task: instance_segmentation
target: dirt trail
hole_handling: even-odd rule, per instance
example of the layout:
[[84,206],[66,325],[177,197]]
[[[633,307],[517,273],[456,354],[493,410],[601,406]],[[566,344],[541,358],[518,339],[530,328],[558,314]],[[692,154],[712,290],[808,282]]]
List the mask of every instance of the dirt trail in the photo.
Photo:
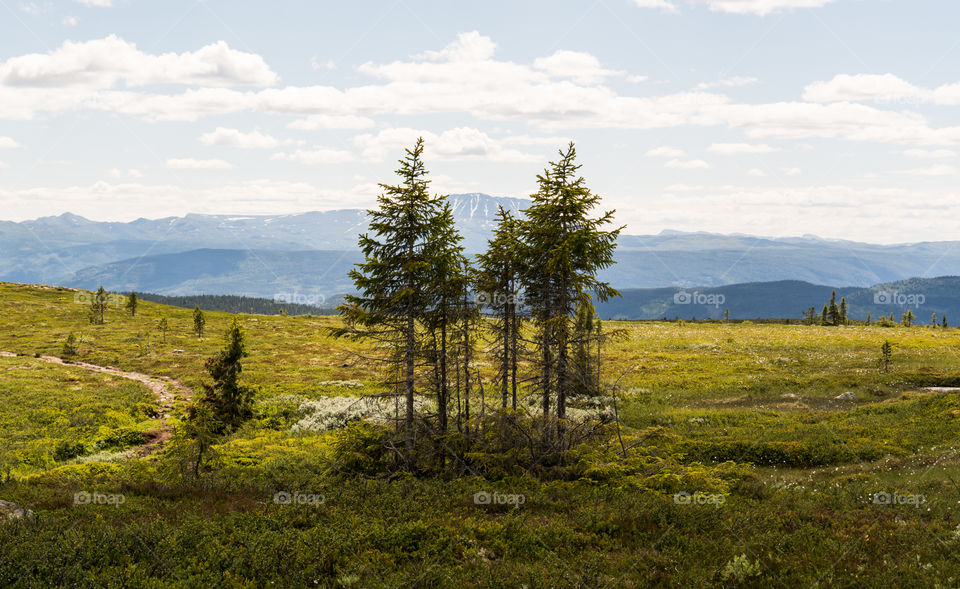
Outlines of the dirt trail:
[[[145,432],[145,444],[137,455],[145,456],[156,452],[170,437],[171,433],[167,422],[178,392],[184,396],[192,395],[191,389],[174,380],[167,377],[155,377],[137,372],[130,372],[111,367],[107,367],[78,361],[65,361],[61,358],[53,356],[39,356],[38,359],[45,362],[64,366],[81,368],[93,372],[105,374],[138,382],[148,387],[158,398],[161,408],[161,429]],[[0,351],[0,357],[18,357],[13,353]]]

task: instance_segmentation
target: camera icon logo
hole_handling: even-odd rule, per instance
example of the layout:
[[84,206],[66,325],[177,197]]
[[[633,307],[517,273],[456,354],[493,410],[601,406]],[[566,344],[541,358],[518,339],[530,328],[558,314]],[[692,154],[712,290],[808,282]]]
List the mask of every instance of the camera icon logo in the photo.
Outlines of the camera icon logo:
[[884,491],[880,491],[873,495],[873,503],[881,505],[890,505],[892,502],[892,497],[890,493]]
[[689,492],[683,491],[674,494],[673,498],[675,503],[681,505],[687,505],[691,504],[693,497]]
[[480,505],[487,505],[491,504],[492,498],[491,494],[486,491],[481,491],[474,494],[473,498],[475,504]]
[[290,493],[283,491],[274,494],[273,499],[274,503],[280,505],[289,505],[292,501],[292,497]]
[[73,501],[74,505],[90,505],[92,497],[90,493],[83,491],[74,494]]
[[879,304],[884,305],[892,303],[892,297],[891,293],[885,291],[881,291],[874,294],[874,304]]
[[74,304],[89,305],[91,301],[91,297],[89,293],[82,291],[77,291],[74,296]]
[[692,303],[692,297],[691,293],[685,291],[681,291],[674,294],[674,303],[680,305],[686,305]]

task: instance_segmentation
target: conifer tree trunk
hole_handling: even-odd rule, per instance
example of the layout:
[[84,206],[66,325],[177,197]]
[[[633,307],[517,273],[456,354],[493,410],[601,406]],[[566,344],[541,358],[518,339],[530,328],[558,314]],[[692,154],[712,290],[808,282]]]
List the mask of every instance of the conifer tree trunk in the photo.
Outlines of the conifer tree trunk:
[[470,435],[469,418],[470,420],[470,397],[471,389],[470,370],[471,354],[470,333],[469,318],[464,321],[463,335],[464,345],[464,371],[463,369],[464,378],[465,417],[466,425],[465,431],[468,439]]
[[444,301],[444,307],[440,332],[441,340],[439,358],[439,391],[438,400],[439,426],[441,434],[446,434],[448,426],[447,419],[448,392],[447,361],[447,327],[446,304]]
[[414,392],[415,350],[416,346],[415,337],[415,322],[412,296],[409,296],[407,306],[405,355],[405,384],[406,406],[405,422],[407,450],[409,459],[414,447]]
[[511,308],[510,316],[512,325],[510,335],[511,340],[510,349],[510,364],[512,392],[512,409],[517,410],[517,383],[518,361],[518,345],[519,321],[516,312],[516,306]]
[[502,372],[501,389],[501,406],[505,409],[508,405],[508,389],[510,374],[510,364],[511,344],[512,340],[511,333],[511,325],[510,306],[508,302],[506,312],[502,320],[502,357],[501,366],[503,366]]

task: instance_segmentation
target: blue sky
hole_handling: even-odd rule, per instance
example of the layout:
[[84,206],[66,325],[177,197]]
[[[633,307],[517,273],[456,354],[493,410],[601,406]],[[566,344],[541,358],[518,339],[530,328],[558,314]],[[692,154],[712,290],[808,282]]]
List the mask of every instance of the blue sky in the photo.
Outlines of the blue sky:
[[92,0],[0,0],[0,218],[20,220],[69,211],[102,221],[201,213],[278,214],[371,205],[381,181],[389,181],[403,146],[423,134],[436,191],[523,196],[535,190],[535,175],[567,140],[576,140],[585,178],[634,234],[656,233],[664,229],[785,236],[806,234],[878,242],[960,239],[957,156],[960,151],[960,42],[954,26],[960,10],[951,3],[927,1],[803,0],[604,0],[593,2],[271,2]]

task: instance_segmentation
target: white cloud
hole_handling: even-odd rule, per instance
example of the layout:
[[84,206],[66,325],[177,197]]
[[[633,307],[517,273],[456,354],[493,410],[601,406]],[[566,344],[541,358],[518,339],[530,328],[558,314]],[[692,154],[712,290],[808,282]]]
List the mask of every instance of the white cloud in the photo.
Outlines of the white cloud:
[[330,148],[317,147],[312,150],[297,150],[291,153],[277,153],[271,156],[271,160],[286,160],[308,165],[327,164],[333,164],[349,162],[354,160],[353,154],[349,151]]
[[435,61],[472,62],[479,62],[489,60],[494,55],[496,44],[488,37],[481,35],[477,30],[458,34],[457,40],[449,44],[440,51],[428,51],[418,57]]
[[694,169],[709,169],[711,166],[706,161],[700,160],[686,160],[675,159],[668,161],[665,165],[665,167],[675,169],[685,169],[689,170]]
[[901,174],[919,176],[932,176],[936,177],[945,176],[952,176],[957,175],[959,170],[955,166],[949,165],[935,165],[927,168],[923,168],[899,171],[897,173]]
[[645,155],[649,157],[679,158],[683,157],[687,154],[683,150],[668,146],[661,146],[647,151]]
[[759,82],[759,79],[754,77],[733,77],[710,82],[701,83],[696,86],[696,90],[705,90],[720,87],[740,87],[755,84]]
[[852,102],[872,100],[873,101],[895,103],[907,98],[914,98],[919,99],[922,94],[929,94],[931,91],[924,91],[894,75],[888,74],[853,75],[841,74],[826,82],[822,81],[815,82],[809,85],[804,89],[803,96],[804,100],[823,103],[832,102]]
[[534,59],[533,67],[543,71],[552,76],[564,78],[571,78],[582,84],[593,84],[601,82],[606,78],[612,76],[623,76],[626,72],[605,69],[596,57],[587,53],[563,50],[558,50],[552,56]]
[[[829,103],[785,102],[762,104],[732,104],[725,95],[697,92],[644,97],[621,95],[605,85],[586,85],[573,78],[557,78],[543,69],[493,58],[494,42],[476,32],[464,33],[446,47],[417,58],[383,64],[364,63],[358,70],[376,79],[374,83],[342,89],[330,86],[289,87],[246,90],[217,87],[190,88],[179,94],[168,95],[101,87],[120,78],[120,70],[136,84],[159,79],[188,81],[210,76],[220,86],[242,80],[267,82],[276,78],[259,56],[244,54],[259,65],[243,76],[224,70],[201,72],[169,71],[131,74],[125,60],[116,61],[100,55],[91,62],[88,44],[67,44],[58,51],[84,58],[66,63],[48,56],[39,56],[39,68],[28,67],[38,56],[15,57],[0,64],[0,119],[30,119],[38,112],[60,112],[68,110],[99,110],[158,120],[192,121],[207,115],[252,112],[308,117],[289,124],[295,129],[358,128],[372,125],[371,116],[388,115],[458,114],[486,121],[519,121],[544,130],[612,128],[625,129],[657,129],[684,126],[722,126],[743,130],[748,138],[842,138],[848,140],[935,146],[960,145],[960,127],[935,128],[920,114],[842,102]],[[113,37],[120,57],[132,46]],[[23,82],[49,84],[48,88],[18,85]],[[184,55],[173,55],[172,63],[179,64]],[[166,56],[149,56],[148,61]]]
[[[7,211],[6,216],[14,220],[24,220],[50,215],[52,211],[69,211],[95,220],[130,221],[139,217],[156,218],[193,213],[241,215],[248,214],[284,214],[344,208],[344,202],[350,207],[363,208],[374,204],[379,188],[374,182],[363,182],[341,188],[325,186],[321,188],[307,183],[267,179],[223,183],[210,188],[194,188],[171,184],[148,184],[132,182],[111,183],[102,181],[89,185],[40,186],[19,190],[0,189],[0,199]],[[118,201],[124,203],[123,207],[117,206]]]
[[86,6],[93,7],[112,7],[112,0],[74,0],[78,3]]
[[10,149],[17,148],[21,147],[21,144],[15,140],[9,137],[0,136],[0,149]]
[[631,0],[635,6],[643,8],[653,8],[662,10],[666,12],[675,13],[679,12],[675,4],[667,0]]
[[316,56],[311,58],[311,67],[316,71],[322,70],[324,69],[328,70],[332,70],[336,68],[335,62],[331,59],[324,63],[321,63]]
[[257,131],[246,133],[230,128],[218,127],[214,131],[203,134],[200,138],[200,142],[206,145],[215,146],[227,146],[248,149],[270,149],[278,146],[282,143],[275,138]]
[[144,175],[139,170],[131,168],[126,170],[115,168],[109,171],[110,176],[114,178],[140,178]]
[[802,169],[793,167],[795,168],[786,168],[782,169],[784,175],[789,176],[796,176],[802,174]]
[[61,21],[61,25],[68,27],[73,27],[77,25],[79,21],[76,17],[72,16],[65,16]]
[[188,158],[181,158],[177,159],[168,159],[166,163],[167,167],[173,169],[232,169],[233,165],[223,160],[217,159],[210,159],[204,160]]
[[909,149],[904,151],[903,150],[903,155],[913,158],[926,159],[949,159],[957,156],[957,152],[950,150],[943,149],[937,150]]
[[761,169],[753,168],[748,171],[748,175],[756,177],[762,177],[766,176],[765,172]]
[[743,129],[749,138],[769,138],[798,139],[818,137],[823,138],[842,138],[850,140],[890,143],[938,145],[960,145],[960,127],[931,128],[923,116],[912,112],[883,110],[864,105],[844,102],[829,104],[818,104],[794,102],[746,105],[734,104],[705,107],[692,120],[701,124],[720,125]]
[[514,135],[516,136],[507,136],[500,139],[500,142],[505,145],[542,145],[554,147],[558,149],[566,147],[572,139],[568,137],[544,136]]
[[222,41],[203,47],[194,52],[154,55],[141,52],[136,46],[114,35],[102,39],[80,42],[66,41],[57,49],[45,54],[31,54],[14,57],[0,63],[0,85],[18,89],[31,88],[52,89],[74,88],[95,90],[113,88],[122,80],[130,87],[158,84],[182,84],[216,86],[235,86],[239,85],[268,86],[279,80],[259,55],[232,50]]
[[[618,222],[626,222],[634,234],[656,233],[665,227],[683,231],[698,231],[783,236],[814,233],[826,238],[838,238],[878,243],[916,242],[919,236],[935,235],[936,239],[949,240],[960,238],[960,231],[955,221],[960,214],[960,194],[956,189],[919,188],[909,176],[902,176],[903,186],[890,186],[897,178],[888,178],[883,186],[861,187],[833,184],[789,186],[778,180],[766,185],[709,186],[701,190],[671,192],[670,198],[647,198],[642,208],[618,207]],[[623,202],[630,202],[625,194]]]
[[287,125],[288,128],[302,130],[341,129],[364,129],[374,126],[375,122],[371,118],[353,115],[338,115],[319,114],[315,115],[311,115],[306,118],[293,121]]
[[425,142],[425,150],[429,157],[441,160],[459,160],[480,159],[505,162],[536,161],[543,159],[539,156],[504,147],[502,142],[475,128],[460,127],[445,131],[440,134],[408,128],[393,128],[383,130],[376,134],[365,134],[354,137],[354,144],[361,149],[365,158],[376,161],[382,160],[406,147],[410,147],[418,137],[423,137]]
[[765,144],[731,143],[714,143],[707,148],[708,151],[714,153],[722,155],[757,154],[764,154],[778,151],[778,149]]
[[714,11],[738,14],[752,14],[762,16],[778,11],[799,8],[815,8],[824,6],[836,0],[690,0],[695,3],[705,4]]
[[881,74],[838,75],[828,82],[821,81],[810,84],[804,90],[803,96],[805,100],[822,103],[837,102],[859,102],[870,101],[882,105],[918,106],[924,104],[932,104],[948,106],[960,105],[960,83],[946,84],[933,88],[927,88],[914,85],[893,74]]

